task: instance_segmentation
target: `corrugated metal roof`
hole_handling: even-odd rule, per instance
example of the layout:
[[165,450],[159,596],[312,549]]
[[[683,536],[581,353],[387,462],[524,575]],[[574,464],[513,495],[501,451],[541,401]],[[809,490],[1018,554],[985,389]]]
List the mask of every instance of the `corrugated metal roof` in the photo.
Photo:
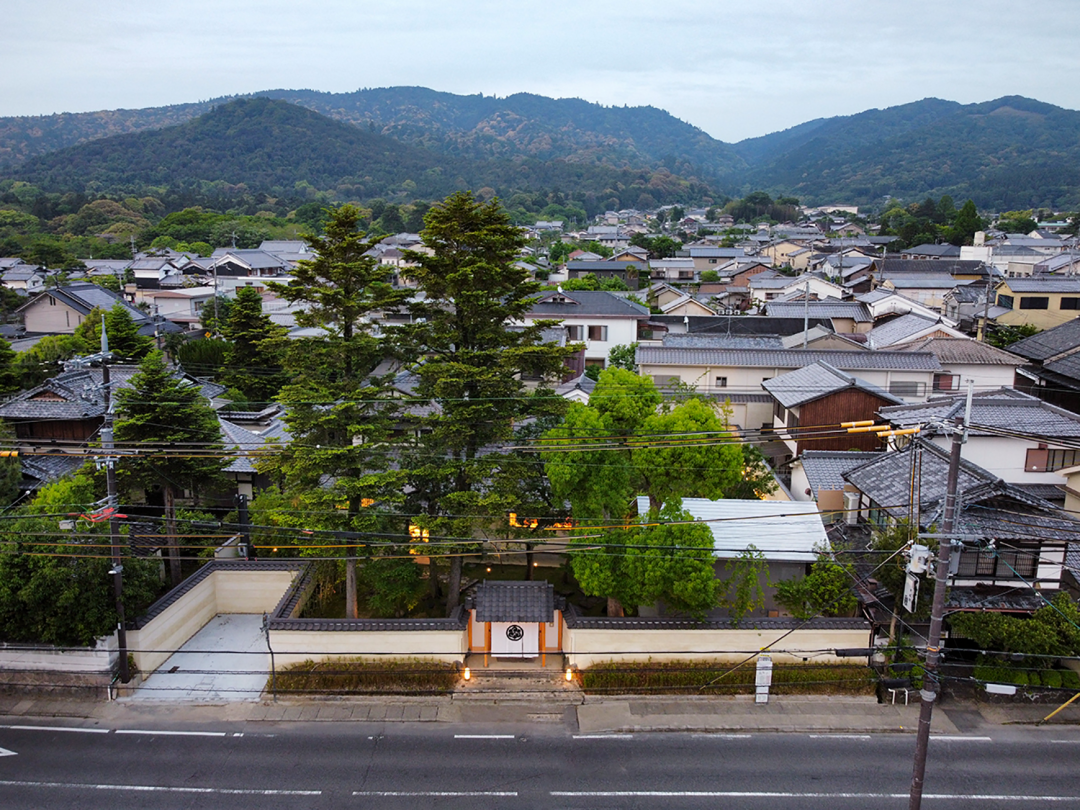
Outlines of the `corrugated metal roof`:
[[1019,277],[1009,278],[1005,280],[999,290],[1005,287],[1016,293],[1069,293],[1080,294],[1080,277],[1059,277],[1033,276],[1031,277]]
[[[828,548],[828,539],[820,513],[815,503],[731,499],[711,500],[695,498],[684,498],[681,506],[697,520],[707,522],[713,532],[715,554],[722,559],[735,558],[753,544],[768,560],[779,561],[812,562],[817,559],[817,549]],[[639,496],[637,502],[639,513],[644,515],[648,510],[648,496]]]
[[842,301],[830,299],[816,301],[811,301],[807,307],[801,302],[766,302],[766,308],[769,315],[775,317],[803,317],[807,311],[810,318],[851,318],[858,322],[872,322],[873,318],[865,304],[857,301]]
[[1024,358],[982,342],[965,338],[950,338],[928,337],[897,350],[925,351],[934,354],[944,366],[951,364],[968,364],[1017,366],[1025,364]]

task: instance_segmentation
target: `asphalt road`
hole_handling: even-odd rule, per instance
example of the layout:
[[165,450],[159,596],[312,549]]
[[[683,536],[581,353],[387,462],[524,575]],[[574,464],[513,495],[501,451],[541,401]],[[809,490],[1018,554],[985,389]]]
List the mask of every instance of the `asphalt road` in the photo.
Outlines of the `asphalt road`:
[[[682,808],[801,808],[906,808],[914,739],[912,735],[700,734],[576,735],[560,727],[496,727],[467,731],[460,726],[316,723],[197,729],[75,728],[0,726],[0,756],[0,808],[388,808]],[[1022,729],[1000,728],[988,736],[965,735],[932,741],[924,808],[1080,807],[1080,781],[1075,774],[1076,755],[1080,752],[1080,728]]]

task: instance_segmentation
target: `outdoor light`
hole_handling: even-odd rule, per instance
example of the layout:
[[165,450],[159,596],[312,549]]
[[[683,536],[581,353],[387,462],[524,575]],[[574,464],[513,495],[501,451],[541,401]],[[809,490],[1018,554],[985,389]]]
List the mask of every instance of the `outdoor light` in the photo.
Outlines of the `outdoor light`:
[[486,570],[489,574],[492,570],[490,566],[489,565],[486,569]]
[[572,667],[567,667],[565,674],[565,679],[569,682],[573,680],[573,674]]
[[533,567],[538,567],[538,562],[534,562],[533,565]]
[[467,681],[471,680],[471,672],[470,668],[466,667],[463,673],[463,680]]

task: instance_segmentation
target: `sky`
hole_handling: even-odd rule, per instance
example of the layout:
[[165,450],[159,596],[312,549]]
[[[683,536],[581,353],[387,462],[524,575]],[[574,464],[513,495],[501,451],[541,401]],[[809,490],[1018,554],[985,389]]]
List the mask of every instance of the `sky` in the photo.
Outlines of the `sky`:
[[1011,0],[725,0],[716,4],[675,0],[467,0],[323,0],[317,3],[271,0],[5,0],[0,117],[159,106],[279,88],[347,92],[366,87],[414,85],[452,93],[505,96],[518,92],[583,99],[611,106],[653,105],[728,142],[784,129],[815,118],[849,114],[935,97],[969,103],[1018,94],[1080,110],[1080,1],[1046,0],[1030,8]]

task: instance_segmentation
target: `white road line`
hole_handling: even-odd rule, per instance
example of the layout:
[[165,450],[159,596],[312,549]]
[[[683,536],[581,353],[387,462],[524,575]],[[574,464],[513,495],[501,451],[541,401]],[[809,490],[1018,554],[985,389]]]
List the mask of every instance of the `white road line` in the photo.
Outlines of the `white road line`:
[[127,785],[24,781],[18,780],[0,780],[0,786],[21,787],[60,788],[90,790],[208,794],[229,795],[299,796],[315,796],[323,794],[321,790],[240,789],[197,787],[181,787],[146,785]]
[[808,736],[812,739],[854,739],[867,740],[871,738],[871,735],[847,734],[811,734]]
[[610,734],[581,734],[573,735],[573,739],[633,739],[634,734],[624,734],[612,733]]
[[454,739],[516,739],[516,735],[508,734],[455,734]]
[[1054,739],[1050,742],[1058,744],[1080,744],[1080,740],[1070,740]]
[[4,748],[0,748],[0,757],[14,756],[18,753]]
[[691,738],[702,739],[749,739],[753,735],[749,734],[709,733],[703,732],[701,733],[695,733],[691,734]]
[[183,731],[162,731],[146,730],[124,729],[118,729],[114,733],[118,735],[180,736],[215,737],[226,737],[229,733],[223,732]]
[[518,791],[353,791],[351,796],[384,797],[518,797]]
[[[843,799],[895,799],[908,798],[908,793],[862,793],[846,792],[828,793],[824,792],[710,791],[551,791],[549,796],[565,798],[746,798],[818,798]],[[962,800],[1049,802],[1071,802],[1080,801],[1080,796],[1046,796],[1016,795],[924,794],[922,798],[933,800]]]
[[20,730],[43,731],[65,732],[99,734],[108,734],[110,729],[88,728],[62,727],[52,726],[16,725],[0,725],[0,729]]
[[987,736],[960,736],[938,735],[932,735],[929,739],[936,741],[941,741],[976,742],[992,742],[992,738]]

